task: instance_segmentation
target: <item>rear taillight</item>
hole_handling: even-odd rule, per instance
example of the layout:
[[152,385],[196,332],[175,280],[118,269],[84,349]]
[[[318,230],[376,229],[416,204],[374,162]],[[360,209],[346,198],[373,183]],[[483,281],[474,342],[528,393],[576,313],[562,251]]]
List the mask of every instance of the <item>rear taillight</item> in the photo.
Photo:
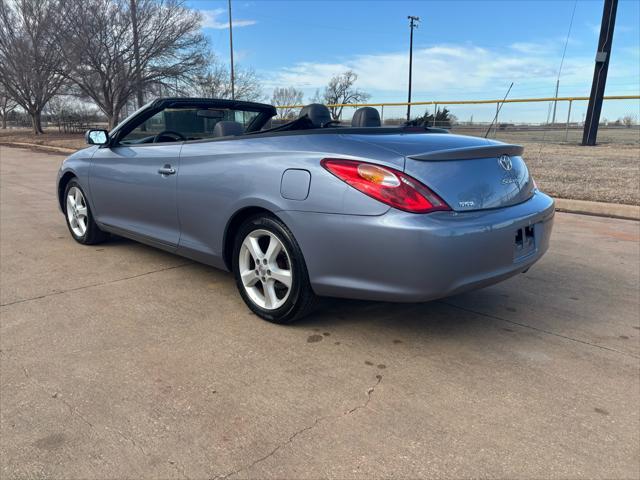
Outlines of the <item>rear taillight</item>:
[[365,194],[379,201],[398,209],[413,213],[426,213],[443,210],[450,210],[449,206],[439,197],[427,187],[408,175],[394,169],[364,162],[350,160],[325,158],[321,161],[321,165],[338,178]]

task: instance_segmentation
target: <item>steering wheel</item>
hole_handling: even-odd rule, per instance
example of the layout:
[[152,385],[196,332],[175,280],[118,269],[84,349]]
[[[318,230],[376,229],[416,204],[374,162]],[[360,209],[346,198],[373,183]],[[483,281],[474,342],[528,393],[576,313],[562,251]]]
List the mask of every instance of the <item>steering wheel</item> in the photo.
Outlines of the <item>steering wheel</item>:
[[160,132],[154,136],[153,141],[153,143],[159,143],[160,139],[164,136],[173,137],[175,137],[176,141],[185,141],[186,139],[183,135],[178,132],[167,130]]

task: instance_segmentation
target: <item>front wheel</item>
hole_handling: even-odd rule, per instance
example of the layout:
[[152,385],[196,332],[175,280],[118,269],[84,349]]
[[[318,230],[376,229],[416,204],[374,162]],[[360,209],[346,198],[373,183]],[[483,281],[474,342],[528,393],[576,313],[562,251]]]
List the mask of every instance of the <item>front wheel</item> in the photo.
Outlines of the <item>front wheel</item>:
[[73,238],[78,242],[82,244],[89,245],[99,243],[107,237],[107,234],[101,231],[94,221],[90,207],[85,195],[79,183],[74,178],[66,185],[64,206],[66,222],[69,230]]
[[316,298],[311,288],[306,267],[302,253],[294,237],[285,225],[273,216],[259,215],[250,218],[241,226],[236,237],[233,256],[233,269],[237,286],[244,301],[252,311],[265,320],[279,324],[290,323],[308,314],[315,303]]

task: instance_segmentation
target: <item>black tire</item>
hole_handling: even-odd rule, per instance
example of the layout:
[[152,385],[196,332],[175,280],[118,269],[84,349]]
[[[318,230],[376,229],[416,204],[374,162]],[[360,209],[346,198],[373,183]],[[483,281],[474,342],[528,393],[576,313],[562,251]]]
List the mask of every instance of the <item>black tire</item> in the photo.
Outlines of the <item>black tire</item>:
[[[291,323],[309,314],[315,305],[317,298],[311,287],[305,262],[300,247],[289,229],[276,217],[266,214],[259,214],[247,219],[240,227],[237,232],[234,244],[232,265],[237,287],[243,299],[249,308],[257,315],[263,319],[276,324],[286,324]],[[265,230],[276,236],[286,250],[288,256],[289,266],[291,273],[291,285],[288,297],[281,307],[274,309],[265,309],[254,302],[247,292],[240,274],[240,259],[242,244],[249,234],[257,230]]]
[[[90,245],[97,244],[104,241],[108,236],[108,234],[100,230],[93,218],[93,217],[86,194],[76,179],[72,179],[68,183],[65,189],[63,203],[62,201],[67,226],[72,237],[79,243],[86,245]],[[74,230],[70,222],[67,210],[67,199],[69,192],[72,188],[79,189],[85,200],[87,213],[86,230],[83,235],[78,235]]]

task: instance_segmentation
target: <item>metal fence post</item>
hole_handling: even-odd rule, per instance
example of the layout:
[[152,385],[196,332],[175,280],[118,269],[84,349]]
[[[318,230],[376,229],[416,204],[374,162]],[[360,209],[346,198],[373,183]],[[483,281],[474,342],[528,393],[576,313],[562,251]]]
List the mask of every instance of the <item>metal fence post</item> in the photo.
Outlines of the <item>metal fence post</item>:
[[568,135],[570,120],[571,111],[572,107],[572,101],[574,100],[569,100],[568,112],[566,125],[565,136],[565,142],[569,141],[568,140]]
[[381,125],[385,124],[384,123],[384,105],[381,105]]

